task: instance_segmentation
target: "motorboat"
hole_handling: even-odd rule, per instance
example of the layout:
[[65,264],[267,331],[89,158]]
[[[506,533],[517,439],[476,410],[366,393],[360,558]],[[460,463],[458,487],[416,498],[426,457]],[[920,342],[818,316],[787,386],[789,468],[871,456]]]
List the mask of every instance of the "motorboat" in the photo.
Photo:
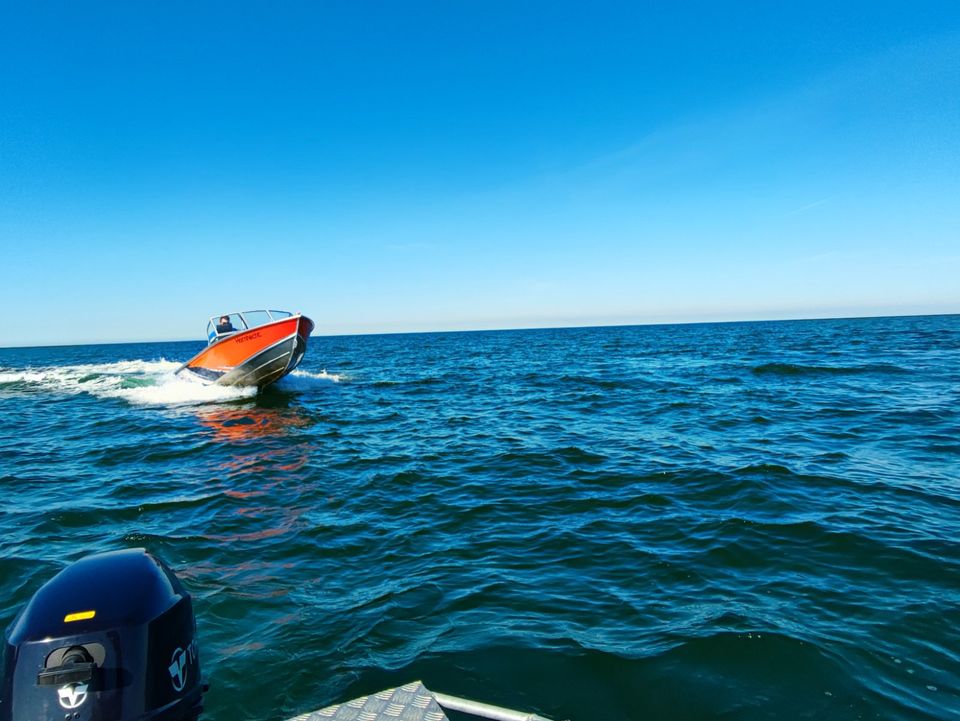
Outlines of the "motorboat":
[[249,386],[264,387],[280,379],[298,366],[306,351],[308,337],[315,327],[312,320],[301,314],[275,310],[254,310],[211,316],[207,326],[207,347],[177,369],[176,374],[212,384],[231,386]]

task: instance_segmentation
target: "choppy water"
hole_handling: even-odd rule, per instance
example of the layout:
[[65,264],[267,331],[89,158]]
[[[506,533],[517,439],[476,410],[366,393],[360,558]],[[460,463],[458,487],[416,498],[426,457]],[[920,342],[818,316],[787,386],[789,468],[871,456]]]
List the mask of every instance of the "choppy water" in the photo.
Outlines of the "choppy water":
[[915,318],[314,338],[302,372],[261,394],[204,388],[172,378],[172,370],[200,346],[189,343],[0,350],[0,619],[5,625],[36,589],[68,561],[102,550],[143,545],[172,564],[195,596],[203,663],[210,682],[206,719],[276,719],[417,678],[440,690],[580,721],[635,719],[959,719],[960,706],[960,316]]

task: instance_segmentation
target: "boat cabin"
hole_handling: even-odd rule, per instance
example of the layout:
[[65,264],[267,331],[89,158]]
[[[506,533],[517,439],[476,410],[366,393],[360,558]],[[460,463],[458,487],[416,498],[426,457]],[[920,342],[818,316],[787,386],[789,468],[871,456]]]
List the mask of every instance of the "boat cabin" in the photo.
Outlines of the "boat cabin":
[[208,345],[235,333],[242,332],[279,320],[290,317],[294,314],[288,311],[272,310],[253,310],[249,311],[228,313],[211,317],[207,326]]

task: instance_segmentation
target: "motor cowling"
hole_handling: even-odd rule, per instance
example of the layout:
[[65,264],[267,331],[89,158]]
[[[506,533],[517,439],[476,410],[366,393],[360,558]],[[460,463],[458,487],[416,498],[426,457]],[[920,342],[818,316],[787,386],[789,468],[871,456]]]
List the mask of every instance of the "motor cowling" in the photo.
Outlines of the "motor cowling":
[[140,548],[89,556],[70,565],[41,587],[5,632],[0,721],[181,721],[195,718],[201,713],[203,689],[192,600],[172,571],[161,560]]

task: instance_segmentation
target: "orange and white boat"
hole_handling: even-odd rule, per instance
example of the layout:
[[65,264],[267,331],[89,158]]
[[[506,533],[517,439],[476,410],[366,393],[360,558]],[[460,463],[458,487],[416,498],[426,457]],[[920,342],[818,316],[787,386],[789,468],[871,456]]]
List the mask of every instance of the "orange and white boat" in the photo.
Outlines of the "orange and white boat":
[[273,310],[254,310],[211,317],[207,327],[208,346],[180,367],[176,372],[205,382],[223,385],[252,386],[263,387],[278,380],[298,366],[306,350],[308,337],[314,328],[314,322],[302,314]]

